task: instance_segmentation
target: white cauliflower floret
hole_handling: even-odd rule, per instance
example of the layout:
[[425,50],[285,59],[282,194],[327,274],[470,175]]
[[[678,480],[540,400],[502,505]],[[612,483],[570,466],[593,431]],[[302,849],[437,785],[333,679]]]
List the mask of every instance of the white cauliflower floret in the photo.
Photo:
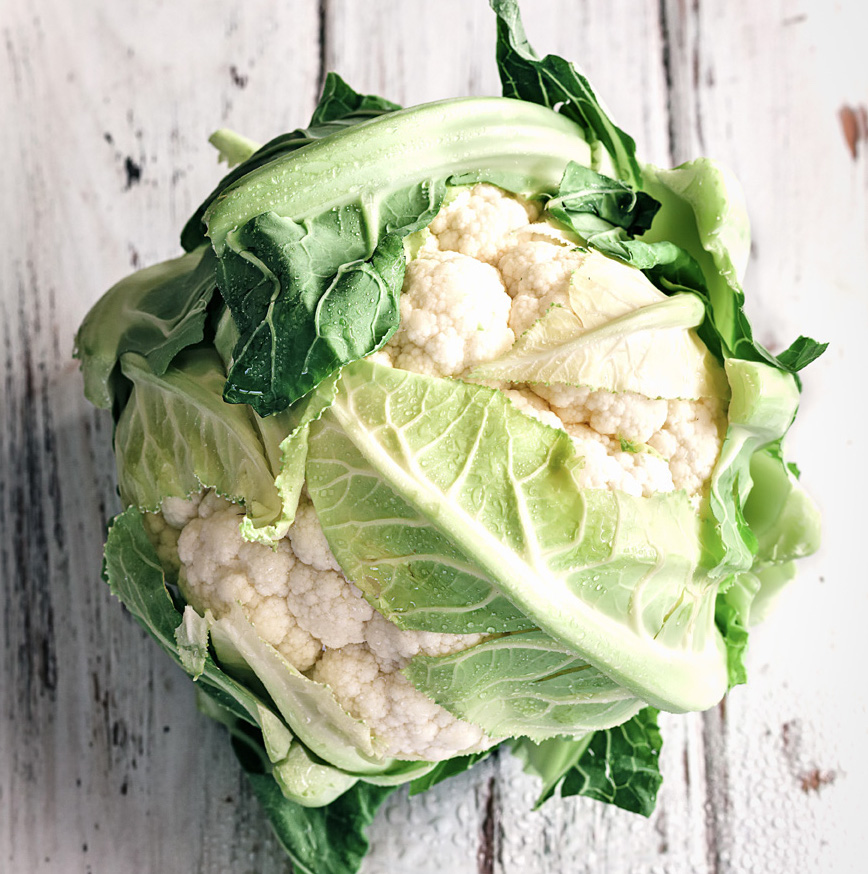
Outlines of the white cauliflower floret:
[[511,301],[505,291],[497,269],[467,256],[452,252],[432,252],[407,264],[403,290],[400,301],[401,313],[400,327],[386,346],[395,367],[440,376],[455,376],[478,364],[496,358],[510,348],[515,338],[508,325]]
[[633,480],[637,485],[640,495],[647,497],[652,495],[674,491],[675,487],[672,474],[666,460],[649,451],[641,449],[637,451],[621,451],[614,454],[614,459]]
[[202,493],[196,493],[187,499],[174,497],[164,497],[161,503],[161,514],[167,525],[179,531],[190,521],[197,516],[202,497]]
[[352,715],[363,720],[375,734],[388,743],[387,755],[401,759],[442,760],[456,755],[485,749],[494,743],[478,726],[458,719],[415,688],[398,670],[400,662],[387,661],[383,664],[367,646],[357,645],[326,652],[313,670],[313,678],[328,685],[344,708]]
[[[302,555],[294,553],[290,540],[281,540],[273,550],[269,545],[244,541],[239,528],[241,508],[231,507],[211,514],[206,520],[196,519],[187,525],[179,540],[179,556],[184,568],[185,596],[201,612],[208,608],[219,618],[227,613],[234,602],[240,603],[262,637],[281,651],[289,649],[288,659],[300,670],[310,668],[322,646],[337,647],[365,641],[364,625],[374,613],[358,589],[331,567],[336,565],[318,523],[311,523],[306,510],[302,510],[302,529],[294,533]],[[273,638],[260,627],[260,623],[274,629],[297,628],[311,640],[299,653],[293,652],[282,636]],[[301,642],[302,636],[294,633],[291,643]],[[303,557],[311,558],[312,564],[305,563]],[[268,598],[268,609],[261,603]],[[270,615],[273,608],[279,615]]]
[[588,421],[592,428],[600,433],[623,438],[632,442],[644,443],[661,428],[666,418],[668,406],[665,400],[647,398],[631,392],[614,393],[603,390],[589,392],[585,405],[590,415]]
[[666,420],[668,409],[667,401],[647,398],[632,392],[614,393],[608,391],[562,385],[534,385],[533,390],[549,403],[553,412],[566,424],[577,423],[586,423],[598,433],[625,439],[637,443],[647,443],[653,434],[660,430]]
[[293,525],[289,528],[288,536],[295,556],[302,562],[319,570],[329,570],[340,571],[340,567],[329,546],[312,503],[307,495],[301,494]]
[[365,639],[365,623],[373,616],[373,609],[364,599],[361,592],[340,573],[330,570],[320,570],[298,561],[291,574],[287,602],[299,625],[320,640],[326,647],[337,648],[353,643],[362,643]]
[[365,625],[374,615],[373,609],[364,599],[360,590],[343,576],[339,564],[331,551],[312,503],[307,496],[302,495],[297,508],[295,520],[287,535],[293,552],[298,560],[290,573],[287,602],[299,625],[322,642],[324,646],[334,648],[363,642],[365,638]]
[[675,488],[686,490],[689,495],[699,494],[710,477],[721,448],[726,422],[721,403],[715,399],[703,399],[698,401],[673,400],[668,402],[668,414],[662,429],[646,442],[668,460]]
[[516,336],[521,335],[553,305],[569,306],[569,284],[573,272],[579,268],[586,257],[586,253],[571,246],[531,238],[523,240],[506,250],[497,263],[506,289],[513,300],[508,323]]
[[580,488],[616,489],[638,497],[642,494],[641,486],[612,453],[610,440],[582,424],[572,424],[565,427],[572,438],[577,454],[583,458],[583,464],[576,481]]
[[200,516],[187,524],[181,533],[178,543],[178,554],[182,567],[180,582],[185,598],[200,613],[210,610],[218,619],[229,613],[235,603],[240,604],[260,635],[277,649],[299,670],[308,670],[322,652],[322,643],[299,625],[287,602],[291,578],[296,562],[288,541],[282,541],[275,550],[265,545],[246,542],[240,532],[241,508],[232,505],[215,510],[216,501],[206,495],[199,508]]
[[519,199],[489,184],[477,184],[472,187],[459,190],[452,200],[443,206],[429,226],[429,231],[442,251],[454,251],[483,262],[494,264],[500,256],[510,232],[525,226],[537,216],[538,208],[535,204]]
[[432,656],[445,655],[461,651],[477,644],[484,638],[484,634],[466,634],[462,635],[408,630],[401,629],[380,614],[375,612],[366,629],[368,647],[386,669],[389,665],[403,667],[412,657],[420,653]]
[[551,409],[549,405],[538,395],[528,388],[507,388],[502,390],[503,394],[523,413],[544,423],[560,430],[564,430],[564,423]]

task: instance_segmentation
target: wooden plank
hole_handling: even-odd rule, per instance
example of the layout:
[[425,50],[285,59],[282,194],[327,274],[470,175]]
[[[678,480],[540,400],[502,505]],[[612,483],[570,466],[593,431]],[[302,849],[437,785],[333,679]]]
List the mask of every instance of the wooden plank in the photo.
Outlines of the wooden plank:
[[[711,822],[708,861],[714,871],[856,871],[865,866],[855,856],[860,788],[865,778],[865,685],[849,700],[836,679],[848,663],[860,663],[867,654],[863,636],[855,625],[867,606],[864,588],[850,586],[853,545],[860,538],[840,485],[847,481],[858,494],[867,486],[856,445],[845,437],[864,428],[864,413],[852,404],[852,373],[868,314],[863,278],[866,272],[866,162],[861,142],[851,149],[840,115],[847,110],[858,114],[868,95],[868,80],[855,45],[868,20],[865,6],[806,1],[769,4],[667,3],[674,160],[710,153],[732,167],[745,187],[753,231],[753,252],[746,282],[749,310],[762,343],[778,352],[802,332],[832,341],[832,349],[806,372],[801,418],[787,442],[823,512],[825,542],[820,554],[802,564],[800,577],[773,617],[753,635],[749,686],[734,690],[725,705],[703,719]],[[829,454],[829,421],[839,436]]]
[[[220,175],[206,136],[219,123],[232,123],[260,137],[311,111],[319,72],[317,10],[304,2],[282,3],[253,17],[237,2],[215,19],[201,2],[180,7],[154,2],[134,4],[4,4],[0,183],[11,220],[5,224],[0,279],[4,349],[0,441],[0,578],[3,590],[2,670],[4,699],[0,735],[0,869],[11,872],[286,870],[286,864],[233,760],[224,732],[195,712],[190,683],[172,667],[98,582],[105,519],[117,510],[108,417],[83,401],[77,368],[71,360],[73,330],[101,291],[132,268],[176,253],[180,222]],[[287,55],[287,33],[305,41],[313,51]]]

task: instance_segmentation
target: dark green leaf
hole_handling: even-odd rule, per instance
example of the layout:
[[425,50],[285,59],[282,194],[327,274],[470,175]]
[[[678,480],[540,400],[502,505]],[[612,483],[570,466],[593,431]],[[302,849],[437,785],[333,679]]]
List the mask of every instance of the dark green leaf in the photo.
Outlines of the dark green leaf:
[[804,336],[799,336],[788,348],[776,357],[782,367],[794,373],[802,369],[815,360],[827,349],[829,343],[821,343]]
[[497,17],[497,58],[504,96],[536,103],[555,109],[577,123],[589,143],[599,142],[609,153],[620,176],[637,187],[642,175],[635,156],[635,141],[612,122],[600,104],[586,78],[579,73],[572,64],[557,56],[549,55],[540,59],[527,41],[516,0],[490,0],[490,4]]
[[572,161],[566,168],[556,197],[548,201],[546,208],[553,217],[572,228],[585,239],[601,231],[608,231],[614,226],[631,235],[641,234],[649,228],[660,204],[647,194]]
[[368,115],[372,117],[380,114],[399,110],[401,106],[374,95],[362,95],[354,91],[340,76],[333,72],[328,72],[324,80],[322,94],[309,123],[311,128],[355,115]]
[[[220,261],[218,276],[220,289],[240,333],[223,397],[229,402],[249,404],[262,416],[277,412],[298,400],[346,363],[364,357],[382,346],[397,328],[400,317],[398,302],[404,275],[403,236],[427,225],[439,209],[445,190],[444,183],[421,183],[386,197],[375,211],[354,202],[299,222],[270,213],[257,216],[232,235]],[[377,241],[372,255],[368,251],[371,240]]]
[[657,710],[646,708],[624,724],[607,730],[595,732],[590,743],[576,765],[566,773],[561,789],[561,796],[584,795],[648,817],[654,811],[657,792],[662,782],[658,763],[662,740],[657,723]]
[[272,777],[248,771],[248,776],[255,792],[266,812],[274,830],[299,874],[355,874],[370,846],[366,831],[386,797],[397,788],[392,786],[380,786],[359,782],[328,806],[314,808],[304,807],[286,799]]

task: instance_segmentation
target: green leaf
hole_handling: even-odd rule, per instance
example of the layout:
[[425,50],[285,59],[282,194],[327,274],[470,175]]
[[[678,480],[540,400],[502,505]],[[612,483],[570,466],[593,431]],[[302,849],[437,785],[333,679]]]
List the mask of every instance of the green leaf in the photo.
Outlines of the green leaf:
[[605,731],[596,732],[576,765],[566,773],[561,789],[561,796],[583,795],[649,817],[654,809],[658,790],[662,782],[659,766],[659,757],[662,741],[657,722],[657,711],[647,707],[625,723]]
[[[385,229],[369,227],[361,208],[348,206],[301,223],[269,213],[259,216],[232,235],[220,263],[219,285],[239,332],[223,397],[231,403],[248,403],[262,416],[278,412],[305,395],[344,364],[378,350],[396,330],[400,319],[398,300],[404,275],[404,253],[400,234],[383,233],[370,259],[364,260],[366,240]],[[438,209],[443,189],[422,186],[383,203],[382,223],[406,233],[429,221]]]
[[[441,561],[455,569],[458,554],[467,562],[459,566],[473,584],[468,602],[475,606],[481,594],[478,583],[485,580],[536,626],[643,699],[659,701],[672,709],[702,709],[716,702],[726,687],[724,655],[713,624],[714,589],[700,569],[699,521],[683,492],[637,499],[618,492],[579,489],[574,482],[581,464],[567,435],[520,413],[501,393],[479,386],[422,376],[360,361],[343,369],[334,403],[312,429],[306,470],[311,496],[333,551],[350,578],[371,598],[396,598],[398,613],[412,606],[419,588],[406,573],[395,587],[392,556],[377,554],[377,527],[415,526],[388,494],[393,493],[435,527],[454,554],[443,562],[444,549],[424,557],[433,570]],[[446,588],[447,598],[431,612],[462,613],[461,590]],[[354,527],[364,529],[364,538],[352,536]],[[347,456],[347,441],[355,445],[356,452]],[[362,493],[377,500],[359,502]]]
[[628,235],[638,235],[649,229],[660,205],[646,193],[571,161],[566,169],[557,194],[546,203],[546,211],[557,220],[565,224],[586,240],[602,230],[609,230],[613,227],[622,228]]
[[828,343],[820,343],[810,338],[800,335],[789,347],[777,356],[778,362],[786,369],[794,373],[799,371],[818,358],[828,348]]
[[244,153],[251,148],[252,141],[230,131],[218,131],[215,135],[221,155],[231,161],[242,157],[241,163],[221,179],[217,186],[199,206],[182,231],[181,242],[185,251],[190,251],[207,242],[203,217],[209,205],[222,193],[233,186],[249,173],[299,149],[342,130],[383,114],[398,110],[399,106],[376,96],[358,94],[335,73],[329,72],[324,82],[322,95],[308,127],[280,135],[248,155]]
[[[668,295],[679,292],[695,292],[711,304],[711,295],[706,277],[696,259],[685,249],[666,239],[649,240],[653,235],[647,232],[643,240],[632,239],[632,235],[646,231],[660,207],[658,201],[621,183],[586,170],[573,180],[565,174],[557,196],[548,202],[547,209],[553,218],[584,239],[590,247],[607,256],[637,269],[658,289]],[[697,334],[710,352],[722,361],[722,338],[710,316],[697,326]],[[695,241],[695,219],[691,214],[680,215],[680,224],[670,223],[673,239]],[[614,189],[611,200],[598,208],[599,188],[605,193],[607,186]],[[709,259],[699,240],[693,248]],[[700,172],[706,171],[706,164],[696,162]],[[729,296],[724,296],[725,303],[729,307]],[[660,224],[659,220],[654,226],[655,233]],[[594,176],[600,176],[595,185]],[[588,183],[581,184],[585,176]],[[710,190],[717,191],[712,184]]]
[[747,681],[745,659],[750,628],[768,615],[782,589],[795,577],[795,561],[816,551],[820,542],[820,514],[783,457],[780,442],[795,408],[798,396],[794,378],[763,364],[740,362],[733,380],[734,392],[730,426],[712,482],[712,509],[721,522],[719,531],[731,565],[738,561],[745,569],[723,584],[716,600],[716,623],[726,646],[730,687]]
[[325,421],[312,430],[305,480],[332,549],[346,576],[360,586],[375,609],[401,628],[450,633],[490,633],[530,629],[534,624],[493,588],[491,580],[469,557],[433,525],[429,518],[408,502],[370,468],[364,456],[344,432]]
[[369,842],[366,831],[386,797],[394,791],[395,787],[383,787],[359,782],[329,805],[315,808],[303,807],[286,799],[272,778],[250,772],[248,776],[255,792],[266,812],[277,836],[292,861],[295,871],[305,874],[355,874],[368,850]]
[[616,725],[634,715],[644,705],[627,690],[577,656],[572,649],[559,644],[546,634],[536,631],[497,637],[455,654],[440,657],[416,656],[403,672],[418,689],[457,716],[480,726],[492,737],[527,736],[535,741],[563,734],[576,734]]
[[504,96],[540,104],[557,110],[577,123],[588,142],[593,144],[599,142],[608,153],[620,178],[637,187],[641,177],[641,171],[635,157],[635,141],[613,123],[601,105],[587,80],[572,64],[557,56],[549,55],[540,59],[528,43],[516,0],[490,0],[490,4],[497,17],[497,59]]
[[76,357],[80,358],[87,398],[98,407],[111,408],[115,401],[125,402],[129,388],[119,393],[117,364],[124,353],[137,353],[144,356],[152,372],[162,376],[179,351],[203,340],[207,309],[216,288],[216,260],[212,251],[201,248],[184,256],[143,269],[122,280],[110,289],[89,312],[76,335]]
[[323,83],[323,89],[319,102],[312,115],[310,124],[311,128],[344,119],[360,117],[372,117],[401,109],[400,105],[374,95],[362,95],[354,91],[340,76],[333,72],[328,72]]
[[[689,292],[699,295],[706,303],[707,309],[710,313],[712,308],[709,289],[701,268],[693,256],[679,246],[667,241],[647,242],[643,240],[625,239],[621,231],[595,234],[590,244],[602,253],[640,270],[653,285],[667,295]],[[719,361],[723,362],[725,345],[710,315],[696,329],[696,334],[711,354]]]
[[[122,372],[134,388],[116,428],[115,439],[120,494],[125,502],[150,511],[157,511],[164,496],[186,497],[204,488],[213,488],[221,495],[244,505],[251,526],[258,528],[276,527],[271,533],[282,537],[294,517],[295,507],[290,498],[297,499],[303,472],[303,456],[295,469],[288,465],[276,471],[270,461],[277,454],[264,446],[255,415],[248,408],[227,404],[221,399],[225,376],[220,358],[213,349],[199,347],[184,351],[161,377],[155,374],[141,356],[126,353],[121,360]],[[279,474],[283,477],[280,491],[274,481]]]

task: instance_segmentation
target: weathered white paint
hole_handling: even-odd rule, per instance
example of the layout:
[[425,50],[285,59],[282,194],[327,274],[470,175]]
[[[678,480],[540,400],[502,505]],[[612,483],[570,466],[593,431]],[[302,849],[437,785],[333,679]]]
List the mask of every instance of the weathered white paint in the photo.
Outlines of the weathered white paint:
[[[190,685],[108,595],[98,579],[104,520],[116,510],[108,417],[87,407],[70,353],[73,329],[99,293],[131,269],[174,254],[179,225],[220,173],[205,137],[223,124],[262,140],[307,120],[324,66],[338,70],[356,87],[409,103],[460,94],[497,92],[491,17],[483,0],[384,0],[366,5],[345,0],[210,2],[5,0],[0,18],[0,180],[5,214],[0,262],[0,370],[0,557],[3,625],[0,640],[0,870],[12,874],[55,872],[283,872],[288,868],[234,762],[222,731],[195,712]],[[664,164],[708,153],[733,165],[746,187],[756,239],[747,292],[760,339],[777,350],[802,331],[833,341],[833,348],[807,372],[803,415],[790,444],[825,515],[825,544],[753,643],[751,685],[733,692],[722,711],[665,719],[664,784],[658,811],[649,822],[581,799],[550,803],[537,813],[527,813],[533,786],[506,755],[416,800],[397,793],[375,825],[367,871],[635,874],[860,871],[856,852],[866,771],[866,595],[861,504],[868,484],[861,445],[866,394],[859,377],[868,322],[865,122],[868,84],[862,44],[867,17],[861,0],[749,2],[524,0],[529,36],[538,49],[578,59],[621,125],[635,134],[645,159]],[[494,853],[479,858],[487,827]]]

